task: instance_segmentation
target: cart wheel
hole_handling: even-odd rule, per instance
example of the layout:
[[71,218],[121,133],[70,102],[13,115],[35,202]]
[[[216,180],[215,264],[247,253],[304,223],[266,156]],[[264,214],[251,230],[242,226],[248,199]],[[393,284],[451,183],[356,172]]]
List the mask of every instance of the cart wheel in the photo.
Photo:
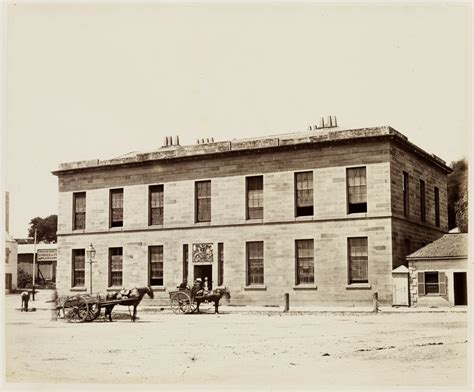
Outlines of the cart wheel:
[[187,312],[187,313],[191,313],[195,312],[197,308],[197,304],[194,302],[190,302]]
[[101,309],[98,302],[88,303],[88,308],[87,321],[93,321],[98,318],[101,312]]
[[191,302],[191,300],[189,296],[184,292],[178,292],[174,294],[170,300],[170,304],[171,308],[175,314],[184,313],[188,313]]
[[68,297],[63,306],[64,317],[70,322],[80,323],[86,321],[89,313],[89,307],[87,301],[83,297],[79,296],[72,296]]

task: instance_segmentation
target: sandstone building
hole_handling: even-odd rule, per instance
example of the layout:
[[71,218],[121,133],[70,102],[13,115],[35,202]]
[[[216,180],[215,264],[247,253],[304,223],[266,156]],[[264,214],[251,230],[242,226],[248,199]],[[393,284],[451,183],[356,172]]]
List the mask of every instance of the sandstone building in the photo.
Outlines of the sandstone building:
[[309,305],[361,305],[371,302],[372,292],[377,292],[382,303],[390,303],[392,295],[391,270],[407,262],[406,255],[447,233],[447,175],[450,171],[444,161],[414,145],[403,135],[389,126],[358,129],[325,128],[261,138],[202,143],[186,146],[169,144],[148,153],[137,153],[110,160],[95,160],[61,164],[54,174],[58,176],[59,191],[57,286],[61,294],[89,289],[89,265],[85,252],[91,242],[96,251],[96,263],[92,264],[93,292],[123,287],[151,285],[158,300],[166,302],[169,294],[184,278],[190,282],[197,277],[208,277],[211,287],[226,286],[232,294],[232,302],[238,304],[281,304],[284,293],[289,293],[293,304]]

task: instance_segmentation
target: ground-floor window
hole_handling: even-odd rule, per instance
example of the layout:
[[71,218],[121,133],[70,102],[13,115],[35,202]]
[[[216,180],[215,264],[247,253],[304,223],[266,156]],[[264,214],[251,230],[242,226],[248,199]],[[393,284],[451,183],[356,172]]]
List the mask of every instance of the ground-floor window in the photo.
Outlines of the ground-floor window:
[[163,286],[164,279],[163,278],[163,246],[149,246],[149,286]]
[[357,238],[348,238],[349,279],[349,284],[368,283],[368,241],[367,237],[359,237]]
[[258,285],[264,283],[264,263],[263,240],[258,242],[247,242],[247,285]]
[[188,244],[183,244],[183,282],[187,282],[188,278],[188,271],[189,253],[189,249]]
[[85,287],[85,249],[73,249],[72,254],[72,287]]
[[422,296],[425,295],[446,295],[446,278],[444,272],[432,271],[426,271],[424,272],[418,272],[418,294]]
[[122,286],[123,266],[123,251],[121,247],[119,248],[109,248],[109,287],[114,286]]
[[305,284],[314,284],[314,240],[310,239],[310,240],[295,240],[296,260],[296,285]]

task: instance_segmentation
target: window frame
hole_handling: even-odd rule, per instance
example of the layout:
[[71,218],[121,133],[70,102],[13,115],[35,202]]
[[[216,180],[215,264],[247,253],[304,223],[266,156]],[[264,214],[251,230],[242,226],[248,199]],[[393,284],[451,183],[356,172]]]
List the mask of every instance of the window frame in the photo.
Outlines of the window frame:
[[402,184],[403,206],[403,214],[406,218],[410,216],[410,199],[409,195],[410,181],[410,177],[408,172],[403,171],[402,174]]
[[[352,214],[361,213],[368,213],[368,205],[367,182],[367,166],[359,166],[357,167],[352,167],[346,168],[346,181],[347,213],[348,215]],[[365,195],[365,202],[359,203],[351,203],[351,193],[350,188],[361,188],[365,186],[365,193],[360,193],[362,192],[356,193],[360,195],[363,194]],[[349,173],[355,172],[362,169],[364,170],[364,174],[365,184],[363,185],[350,185],[350,181],[352,178],[356,179],[357,178],[361,178],[363,177],[351,177]],[[355,206],[361,206],[358,208]]]
[[[211,180],[204,180],[200,181],[195,181],[195,223],[204,223],[211,222],[212,214],[212,187]],[[200,220],[200,213],[202,206],[200,200],[208,200],[208,220],[207,216]],[[199,185],[209,183],[209,194],[203,197],[199,195]]]
[[[153,245],[148,247],[148,282],[149,286],[154,287],[164,287],[164,249],[163,245]],[[153,270],[153,263],[161,264],[161,270],[158,267],[157,271],[161,271],[162,276],[154,279],[161,280],[161,284],[158,282],[153,282],[152,272]],[[161,260],[153,261],[152,262],[153,250],[159,250],[158,255],[161,256]]]
[[[368,237],[347,237],[347,249],[348,271],[348,285],[357,285],[362,284],[364,285],[369,284],[369,261],[368,248],[369,250],[368,243]],[[351,242],[356,240],[365,240],[366,256],[358,256],[361,257],[365,257],[366,268],[366,279],[358,279],[356,280],[353,278],[352,267],[354,261],[351,252],[352,248]]]
[[[71,288],[85,288],[86,270],[86,258],[85,249],[72,249],[72,253],[71,256],[72,260],[71,265]],[[76,257],[80,257],[81,255],[83,258],[84,267],[85,268],[81,269],[76,268],[76,261],[77,263]],[[77,280],[77,273],[82,271],[83,275],[83,283],[78,285]],[[80,254],[78,253],[82,253],[82,255]]]
[[440,200],[439,189],[438,187],[434,187],[434,199],[435,221],[435,225],[436,227],[440,227]]
[[[247,176],[246,179],[245,189],[246,201],[246,220],[263,219],[264,213],[264,180],[263,175],[258,175],[254,176]],[[250,189],[251,182],[256,180],[261,181],[261,188],[257,189]],[[250,200],[261,200],[261,206],[257,207],[250,207]],[[250,198],[250,191],[254,191],[258,198]],[[254,212],[256,216],[253,216]]]
[[[86,192],[74,192],[73,195],[73,230],[85,230],[86,228],[86,210],[87,206],[86,199]],[[79,197],[83,197],[84,203],[84,211],[80,212],[77,212],[77,202]],[[82,217],[83,227],[78,227],[78,215]]]
[[[264,255],[264,241],[250,241],[246,243],[246,286],[263,286],[265,283]],[[252,274],[252,269],[255,269],[256,267],[250,264],[260,261],[261,259],[261,264],[262,272],[257,275]],[[257,245],[261,246],[261,249],[257,249],[257,255],[251,255],[251,247]],[[261,274],[261,283],[259,278],[257,282],[254,282],[255,276],[260,277]],[[261,257],[259,257],[261,251]]]
[[[447,297],[447,288],[446,273],[443,271],[437,271],[429,270],[427,271],[417,271],[417,278],[418,296],[427,296],[438,297],[436,296]],[[430,274],[433,275],[437,274],[437,283],[430,282],[427,286],[426,279],[426,274]],[[428,285],[437,287],[437,292],[428,292]]]
[[[314,178],[313,171],[306,171],[302,172],[294,172],[294,187],[295,217],[306,216],[314,216]],[[298,203],[299,198],[298,197],[299,192],[303,192],[306,191],[310,191],[311,195],[311,205],[305,206],[299,206]],[[298,177],[304,175],[309,175],[310,174],[312,179],[307,179],[306,183],[311,184],[311,187],[298,189],[298,184],[305,184],[305,181],[298,182]],[[305,212],[305,208],[309,209]]]
[[422,223],[426,223],[426,188],[425,181],[421,179],[420,180],[420,219]]
[[[111,247],[110,249],[109,247],[108,268],[108,287],[122,287],[123,285],[123,247]],[[121,275],[120,280],[120,284],[112,285],[113,281],[112,272],[116,272],[120,270],[112,270],[112,256],[121,256],[121,267],[120,271]],[[121,254],[114,255],[113,252],[120,250]]]
[[[115,189],[110,189],[109,194],[109,226],[110,228],[119,227],[123,227],[124,219],[124,189],[122,188],[119,188]],[[120,194],[122,195],[122,199],[121,208],[114,208],[113,205],[113,199],[116,194]],[[114,221],[113,214],[114,214],[114,210],[121,210],[122,221]]]
[[[314,285],[315,281],[315,273],[314,252],[314,239],[299,239],[295,241],[295,286],[310,285]],[[311,279],[308,281],[303,282],[299,272],[300,268],[300,261],[303,261],[305,259],[312,259],[309,267],[313,272],[308,275]],[[308,242],[309,246],[305,249],[311,249],[311,256],[304,257],[300,255],[298,251],[305,248],[298,248],[298,244],[303,244]]]
[[[155,185],[150,185],[148,189],[148,226],[158,226],[163,225],[164,221],[164,184],[157,184]],[[159,196],[159,202],[162,206],[154,207],[152,205],[152,194],[157,193]],[[157,210],[161,212],[157,215],[161,218],[156,222],[153,221],[153,210]]]

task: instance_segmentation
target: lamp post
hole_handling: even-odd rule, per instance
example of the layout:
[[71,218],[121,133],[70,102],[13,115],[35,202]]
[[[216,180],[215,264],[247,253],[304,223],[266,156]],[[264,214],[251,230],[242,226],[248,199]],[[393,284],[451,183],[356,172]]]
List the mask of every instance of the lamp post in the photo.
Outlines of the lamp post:
[[90,268],[90,293],[92,296],[92,263],[94,262],[94,258],[96,253],[96,251],[91,243],[89,247],[86,252],[89,260]]

